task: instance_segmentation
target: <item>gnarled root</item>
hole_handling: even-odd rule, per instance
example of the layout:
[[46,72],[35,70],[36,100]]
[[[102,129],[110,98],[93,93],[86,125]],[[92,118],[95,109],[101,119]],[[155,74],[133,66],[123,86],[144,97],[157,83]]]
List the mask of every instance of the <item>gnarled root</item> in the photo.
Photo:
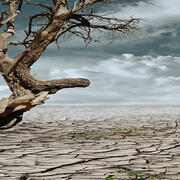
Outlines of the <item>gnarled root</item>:
[[26,95],[12,100],[11,97],[7,98],[4,98],[0,100],[0,128],[1,126],[0,130],[10,128],[14,126],[22,120],[22,116],[24,112],[29,111],[32,107],[45,103],[43,102],[49,98],[47,97],[48,93],[47,90],[42,92],[35,95],[31,93],[29,93]]

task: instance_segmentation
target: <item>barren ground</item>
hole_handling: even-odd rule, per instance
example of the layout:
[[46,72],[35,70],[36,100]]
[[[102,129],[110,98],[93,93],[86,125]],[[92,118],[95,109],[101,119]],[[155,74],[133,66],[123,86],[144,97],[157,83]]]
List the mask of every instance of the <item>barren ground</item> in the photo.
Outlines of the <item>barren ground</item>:
[[36,108],[26,114],[22,122],[15,127],[9,130],[0,131],[0,179],[4,180],[23,179],[30,179],[34,180],[49,179],[65,180],[70,179],[85,180],[94,179],[102,180],[131,179],[175,179],[180,180],[180,107],[153,107],[121,106],[117,107],[42,107]]

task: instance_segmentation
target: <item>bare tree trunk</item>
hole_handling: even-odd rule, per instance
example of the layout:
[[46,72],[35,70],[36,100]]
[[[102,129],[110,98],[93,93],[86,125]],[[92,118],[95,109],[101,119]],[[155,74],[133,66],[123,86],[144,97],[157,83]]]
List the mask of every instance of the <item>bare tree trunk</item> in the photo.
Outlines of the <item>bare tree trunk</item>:
[[[10,17],[9,25],[7,25],[7,29],[5,33],[0,33],[0,70],[11,91],[12,91],[12,95],[8,98],[3,98],[0,102],[0,126],[4,126],[8,124],[14,120],[13,124],[16,124],[16,120],[20,121],[22,114],[30,109],[35,106],[43,103],[47,99],[48,99],[47,95],[52,94],[63,88],[86,87],[90,84],[89,80],[80,78],[59,79],[50,81],[43,81],[37,80],[32,77],[30,73],[30,68],[39,58],[50,43],[54,41],[55,38],[63,26],[66,22],[66,15],[60,15],[61,14],[66,14],[66,9],[63,7],[57,11],[58,16],[54,18],[52,22],[42,31],[38,31],[32,43],[28,46],[24,52],[13,59],[10,59],[7,54],[7,46],[6,39],[12,36],[15,32],[13,23],[14,19]],[[15,16],[15,7],[16,4],[13,0],[12,6],[14,7],[11,11],[12,16]]]

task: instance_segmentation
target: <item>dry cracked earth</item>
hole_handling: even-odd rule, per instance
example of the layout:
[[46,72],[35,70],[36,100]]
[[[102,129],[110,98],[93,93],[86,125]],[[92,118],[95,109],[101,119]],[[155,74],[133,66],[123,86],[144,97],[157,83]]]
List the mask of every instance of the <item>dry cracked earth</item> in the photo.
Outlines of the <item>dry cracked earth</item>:
[[44,107],[36,108],[32,111],[27,113],[22,122],[12,129],[0,131],[0,179],[5,180],[11,180],[15,179],[24,180],[40,180],[44,179],[67,180],[73,179],[82,180],[113,180],[120,179],[125,180],[164,179],[168,180],[175,179],[180,180],[180,107],[137,107],[133,106],[127,107],[121,106],[119,107]]

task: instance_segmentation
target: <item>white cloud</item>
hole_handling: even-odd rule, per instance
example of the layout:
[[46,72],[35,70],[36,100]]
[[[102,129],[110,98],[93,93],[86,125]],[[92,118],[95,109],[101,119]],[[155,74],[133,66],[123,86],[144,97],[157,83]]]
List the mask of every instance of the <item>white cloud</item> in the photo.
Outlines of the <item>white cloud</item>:
[[[35,74],[37,69],[40,74],[40,79],[46,79],[78,77],[87,78],[91,80],[91,86],[85,89],[81,89],[65,90],[54,96],[54,101],[66,104],[75,102],[95,105],[99,103],[108,105],[113,104],[157,104],[155,103],[164,104],[178,104],[179,100],[179,96],[176,96],[180,88],[180,75],[179,71],[180,65],[180,57],[164,56],[153,57],[151,56],[136,56],[132,54],[124,54],[119,56],[115,56],[108,59],[96,59],[95,62],[90,59],[82,59],[77,63],[72,64],[71,61],[66,61],[62,59],[55,58],[47,65],[48,58],[46,59],[42,59],[33,71]],[[81,97],[82,102],[79,101],[79,97]],[[53,99],[49,102],[53,104]],[[43,65],[45,61],[47,66]],[[42,70],[39,69],[44,66]]]
[[[153,57],[151,56],[136,56],[132,54],[124,54],[119,56],[115,56],[108,59],[96,59],[93,61],[90,59],[80,59],[79,62],[71,60],[65,60],[61,58],[55,57],[50,60],[48,57],[42,58],[32,69],[32,74],[38,72],[37,79],[55,79],[60,78],[81,77],[91,79],[91,86],[85,89],[76,88],[69,90],[66,89],[55,95],[51,99],[46,105],[51,105],[55,102],[57,104],[71,104],[82,103],[95,105],[99,103],[108,105],[113,104],[163,104],[179,104],[180,100],[180,95],[178,95],[180,88],[180,57],[164,56]],[[0,97],[7,96],[7,86],[0,80],[1,84],[0,91]]]
[[145,23],[149,24],[153,24],[153,26],[169,25],[169,22],[179,22],[180,13],[179,9],[180,5],[180,1],[178,0],[173,0],[169,1],[165,0],[151,0],[151,1],[153,5],[150,5],[143,2],[139,2],[137,6],[128,5],[124,8],[121,8],[120,6],[120,12],[115,15],[118,15],[120,17],[125,17],[127,18],[131,16],[141,18],[145,20]]

